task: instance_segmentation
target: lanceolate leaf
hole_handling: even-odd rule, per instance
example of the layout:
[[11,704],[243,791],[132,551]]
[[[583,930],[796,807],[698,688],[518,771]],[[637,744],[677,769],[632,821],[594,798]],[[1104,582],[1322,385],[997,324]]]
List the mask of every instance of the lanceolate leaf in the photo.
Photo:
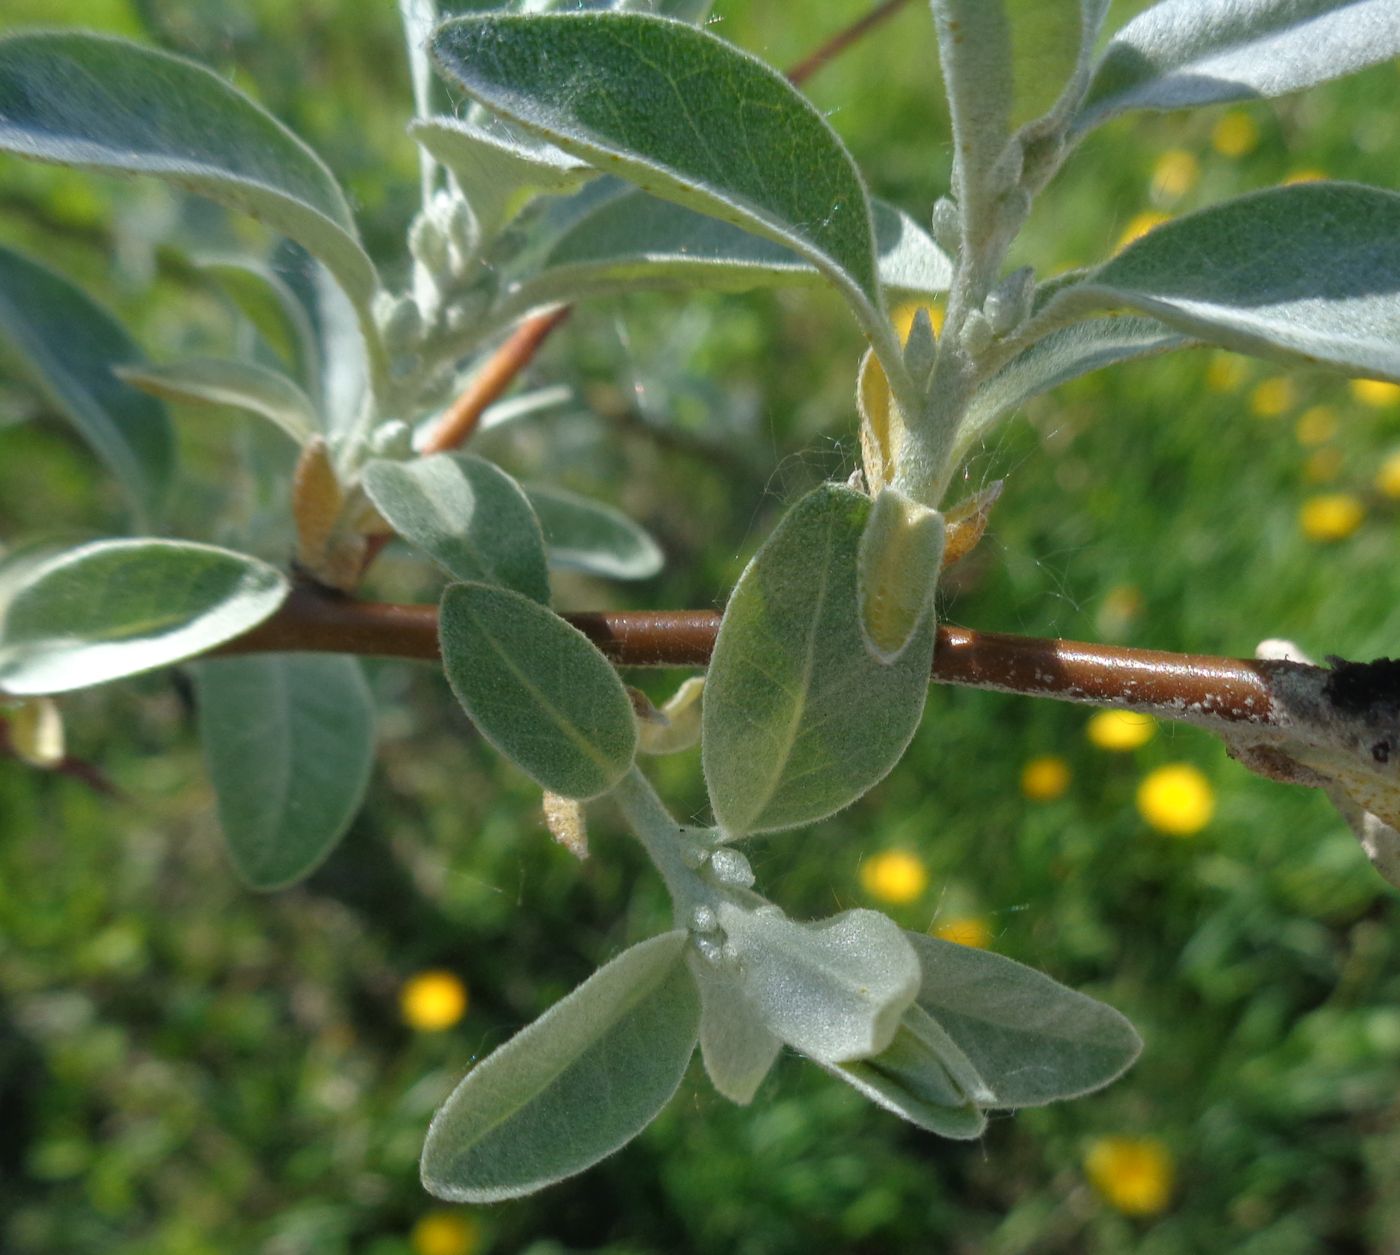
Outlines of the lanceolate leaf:
[[862,178],[838,137],[823,118],[779,73],[711,34],[683,23],[639,14],[585,13],[529,17],[468,17],[445,24],[435,38],[434,51],[443,69],[475,99],[603,170],[622,175],[645,190],[737,224],[783,243],[805,256],[841,288],[885,357],[898,358],[883,312],[875,262],[870,212]]
[[375,707],[359,662],[352,658],[299,654],[259,655],[202,662],[196,669],[201,744],[217,796],[219,817],[232,862],[241,877],[254,888],[274,890],[309,875],[339,841],[361,805],[373,763]]
[[782,1041],[769,1030],[760,1013],[738,988],[735,981],[693,949],[687,958],[701,996],[702,1012],[699,1034],[699,1042],[706,1071],[717,1091],[732,1102],[743,1106],[749,1103],[780,1053]]
[[318,431],[320,420],[313,403],[291,379],[276,371],[251,362],[214,358],[191,358],[168,363],[118,368],[119,378],[151,395],[188,403],[238,408],[270,420],[300,445]]
[[633,760],[637,741],[636,723],[626,691],[612,666],[584,635],[537,602],[514,591],[480,583],[450,585],[444,594],[440,619],[441,647],[446,674],[458,699],[484,735],[494,746],[550,791],[571,798],[587,798],[605,792],[618,782]]
[[430,1193],[458,1202],[489,1202],[521,1196],[579,1172],[618,1150],[649,1124],[674,1094],[695,1047],[700,1011],[696,987],[684,960],[689,934],[678,930],[636,945],[599,970],[589,980],[473,1068],[433,1119],[423,1151],[422,1179]]
[[0,150],[33,159],[113,173],[153,175],[253,215],[300,243],[329,267],[370,325],[367,310],[378,283],[375,269],[360,245],[349,205],[327,168],[307,146],[264,110],[212,72],[182,58],[116,39],[81,32],[18,33],[0,41]]
[[160,540],[119,540],[92,543],[60,555],[34,570],[9,601],[0,628],[0,690],[18,694],[53,693],[91,686],[151,669],[199,654],[244,632],[273,613],[287,592],[287,581],[276,569],[252,557],[207,545]]
[[159,511],[174,465],[174,436],[164,405],[122,383],[113,373],[113,365],[138,363],[143,355],[120,325],[79,289],[60,276],[21,255],[0,247],[0,345],[10,350],[16,362],[52,405],[65,416],[116,476],[136,512],[146,522]]
[[543,532],[550,563],[556,567],[571,568],[608,578],[628,580],[647,579],[663,567],[664,556],[651,536],[625,515],[609,506],[553,487],[529,485],[525,490]]
[[1173,109],[1240,99],[1277,96],[1345,75],[1400,54],[1400,7],[1387,0],[1160,0],[1116,33],[1095,70],[1087,100],[1074,126],[1081,132],[1128,108]]
[[897,661],[887,665],[871,657],[864,640],[857,589],[858,547],[872,506],[867,496],[827,484],[807,495],[792,509],[743,573],[725,612],[709,670],[704,701],[702,748],[707,785],[717,821],[731,837],[812,822],[848,805],[880,780],[898,760],[917,726],[927,692],[934,637],[933,614],[928,614]]
[[321,397],[319,349],[310,313],[280,275],[269,264],[241,257],[210,256],[196,259],[196,263],[204,273],[208,274],[232,303],[253,326],[265,341],[293,370],[293,377],[312,396]]
[[1125,307],[1150,315],[1186,335],[1240,352],[1328,365],[1353,373],[1400,380],[1400,194],[1359,185],[1321,182],[1281,187],[1245,196],[1161,225],[1071,287],[1063,288],[1035,318],[1062,321],[1097,309]]
[[374,461],[366,468],[363,485],[378,510],[403,538],[424,551],[457,579],[482,581],[511,588],[547,606],[550,597],[543,539],[529,501],[516,481],[492,464],[471,455],[439,455],[407,462]]

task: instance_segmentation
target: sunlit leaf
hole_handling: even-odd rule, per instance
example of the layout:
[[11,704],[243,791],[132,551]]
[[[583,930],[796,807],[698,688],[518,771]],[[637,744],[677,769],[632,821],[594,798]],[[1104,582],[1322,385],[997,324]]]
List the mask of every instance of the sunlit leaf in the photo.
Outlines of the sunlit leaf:
[[574,569],[608,578],[624,580],[646,579],[656,574],[664,565],[664,557],[659,547],[649,534],[625,515],[605,504],[553,487],[530,483],[525,490],[543,533],[550,564],[557,567]]
[[320,427],[320,419],[310,398],[285,375],[251,362],[217,358],[190,358],[172,362],[118,368],[119,378],[151,395],[192,404],[227,406],[256,414],[274,423],[299,444],[309,439]]

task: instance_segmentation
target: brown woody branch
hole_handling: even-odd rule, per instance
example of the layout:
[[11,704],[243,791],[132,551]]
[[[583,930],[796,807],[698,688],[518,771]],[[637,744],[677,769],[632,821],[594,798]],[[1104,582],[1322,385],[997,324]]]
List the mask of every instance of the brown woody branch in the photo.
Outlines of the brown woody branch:
[[795,85],[801,84],[873,29],[892,16],[907,4],[909,0],[886,0],[839,32],[787,72],[788,79]]

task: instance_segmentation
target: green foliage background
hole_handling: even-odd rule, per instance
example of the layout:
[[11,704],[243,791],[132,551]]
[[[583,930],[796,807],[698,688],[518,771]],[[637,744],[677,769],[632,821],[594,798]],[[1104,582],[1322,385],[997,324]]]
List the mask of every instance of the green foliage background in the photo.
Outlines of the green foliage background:
[[[914,850],[930,869],[926,893],[891,913],[914,929],[973,913],[989,920],[995,949],[1109,1001],[1140,1025],[1148,1047],[1129,1076],[1091,1099],[995,1121],[981,1145],[941,1142],[900,1124],[795,1058],[783,1060],[748,1111],[726,1105],[694,1067],[673,1107],[622,1155],[542,1196],[477,1212],[481,1250],[718,1251],[1246,1251],[1385,1250],[1400,1247],[1400,910],[1322,797],[1252,778],[1203,734],[1168,727],[1140,751],[1110,756],[1085,741],[1086,711],[992,694],[936,689],[908,759],[883,786],[833,821],[752,843],[759,880],[797,916],[865,904],[859,862],[885,847]],[[629,943],[666,926],[662,888],[604,808],[593,818],[593,858],[579,866],[545,834],[535,787],[488,752],[430,669],[377,663],[370,674],[382,708],[379,769],[365,812],[334,857],[301,888],[262,898],[239,887],[220,848],[184,679],[162,674],[64,702],[74,752],[100,764],[126,794],[121,803],[0,761],[0,1245],[8,1251],[122,1254],[409,1252],[412,1225],[433,1207],[416,1180],[427,1118],[466,1067]],[[1377,465],[1400,445],[1400,405],[1364,406],[1337,377],[1301,372],[1282,416],[1253,415],[1251,390],[1279,372],[1250,361],[1230,379],[1215,356],[1196,352],[1118,369],[1062,389],[1007,425],[968,467],[968,487],[1007,476],[991,534],[942,594],[946,618],[982,628],[1242,655],[1267,635],[1353,658],[1400,654],[1395,548],[1400,508],[1371,488]],[[667,572],[637,589],[561,579],[561,605],[717,606],[787,501],[855,464],[853,377],[860,337],[836,297],[806,294],[615,300],[580,309],[531,370],[532,379],[574,383],[586,404],[479,442],[514,472],[607,497],[652,527],[668,550]],[[416,158],[402,131],[409,89],[391,4],[8,0],[4,26],[88,24],[196,55],[253,93],[317,148],[350,188],[372,253],[390,259],[415,204]],[[1303,168],[1394,186],[1394,64],[1296,98],[1246,108],[1260,143],[1241,160],[1212,150],[1219,110],[1117,121],[1089,143],[1043,200],[1021,251],[1050,269],[1103,255],[1148,201],[1154,160],[1167,147],[1197,154],[1202,178],[1172,212],[1273,183]],[[120,311],[152,357],[229,347],[229,316],[180,258],[195,241],[258,246],[257,229],[155,189],[6,161],[0,169],[0,237],[50,261]],[[915,4],[809,86],[882,195],[921,215],[945,187],[949,154],[926,9]],[[119,498],[88,456],[28,390],[0,383],[0,537],[119,532]],[[183,410],[179,534],[220,543],[236,517],[282,559],[289,445],[230,416]],[[1104,1134],[1161,1138],[1178,1166],[1171,1206],[1146,1220],[1121,1216],[1086,1183],[1082,1156]],[[720,2],[718,31],[782,66],[863,10],[864,0],[796,6]],[[1192,840],[1153,834],[1132,806],[1136,784],[1154,764],[1195,762],[1218,790],[1215,820]],[[453,969],[471,988],[469,1015],[448,1033],[416,1034],[399,1019],[398,990],[417,970]],[[1311,493],[1354,491],[1368,508],[1356,534],[1327,547],[1306,539],[1297,513]],[[1074,778],[1063,799],[1033,804],[1017,791],[1022,764],[1043,752],[1064,755]],[[1338,412],[1331,482],[1294,423],[1314,403]],[[701,809],[698,754],[658,763],[663,793]],[[429,598],[424,573],[404,558],[384,562],[379,595]],[[678,675],[639,679],[659,698]]]

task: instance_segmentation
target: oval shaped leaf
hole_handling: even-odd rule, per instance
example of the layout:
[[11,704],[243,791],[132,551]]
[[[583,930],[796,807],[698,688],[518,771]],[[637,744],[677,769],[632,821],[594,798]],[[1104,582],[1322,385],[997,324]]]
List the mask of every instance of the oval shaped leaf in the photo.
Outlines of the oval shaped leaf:
[[1242,352],[1333,366],[1349,372],[1400,381],[1400,194],[1359,185],[1319,182],[1277,188],[1238,198],[1161,225],[1088,275],[1083,282],[1060,291],[1037,318],[1072,315],[1097,308],[1131,307],[1196,338]]
[[437,1197],[464,1202],[488,1202],[521,1196],[586,1169],[622,1147],[650,1123],[674,1094],[695,1047],[700,1011],[695,985],[683,959],[689,934],[679,930],[648,940],[626,951],[472,1069],[435,1116],[422,1151],[422,1182]]
[[550,597],[543,536],[528,499],[516,481],[491,463],[470,455],[437,455],[406,462],[376,461],[367,465],[362,482],[373,504],[399,535],[422,550],[458,579],[479,581],[509,587],[547,606]]
[[227,406],[256,414],[274,423],[299,444],[307,442],[320,426],[320,419],[310,398],[287,376],[266,367],[240,360],[201,357],[160,364],[120,367],[117,373],[122,380],[153,396],[194,404]]
[[349,205],[328,169],[308,147],[268,113],[212,71],[176,56],[114,38],[75,32],[33,32],[0,38],[0,150],[37,160],[114,173],[154,175],[254,216],[295,240],[326,263],[358,307],[366,311],[378,283],[374,267],[360,245]]
[[56,693],[95,685],[162,666],[206,651],[250,629],[277,610],[289,587],[282,573],[256,558],[208,545],[161,540],[116,540],[92,543],[60,555],[35,569],[9,601],[0,628],[0,690],[18,694]]
[[134,510],[146,521],[159,512],[174,469],[175,436],[163,404],[123,384],[113,373],[113,366],[140,362],[143,355],[122,327],[75,285],[32,260],[0,246],[0,342],[11,348],[18,365],[117,477]]
[[910,931],[905,934],[918,957],[922,979],[915,1003],[932,1017],[964,1053],[994,1096],[982,1105],[1000,1107],[1035,1106],[1088,1093],[1113,1081],[1137,1058],[1143,1043],[1130,1023],[1113,1008],[1059,984],[1047,976],[1003,956]]
[[733,981],[693,949],[687,957],[700,994],[702,1010],[699,1032],[699,1043],[706,1072],[718,1093],[736,1104],[748,1105],[781,1051],[782,1043],[767,1027],[761,1014],[744,996]]
[[1074,125],[1081,132],[1128,108],[1172,109],[1244,99],[1277,96],[1351,73],[1400,54],[1400,9],[1390,0],[1162,0],[1129,22],[1110,42],[1096,68],[1086,101]]
[[664,557],[659,547],[649,534],[625,515],[605,504],[557,488],[531,484],[524,489],[539,521],[551,565],[579,570],[611,579],[639,580],[654,576],[664,566]]
[[571,798],[591,798],[612,788],[632,764],[637,742],[636,721],[625,689],[610,663],[584,635],[537,602],[514,591],[479,583],[452,584],[444,593],[440,618],[440,640],[445,672],[458,699],[484,736],[499,750],[550,791]]
[[775,70],[706,31],[673,20],[628,13],[572,13],[543,16],[473,16],[445,23],[434,39],[433,52],[445,72],[477,101],[605,171],[622,175],[648,192],[743,226],[786,245],[810,260],[842,290],[882,350],[892,345],[876,274],[870,211],[862,178],[843,144],[821,114]]
[[793,507],[745,570],[727,606],[709,668],[704,700],[702,746],[705,777],[716,819],[730,837],[813,822],[850,804],[886,775],[900,757],[917,727],[926,697],[935,635],[933,614],[927,614],[898,660],[888,666],[872,657],[865,643],[857,590],[858,548],[872,507],[868,497],[830,483],[811,492]]
[[298,653],[211,660],[195,667],[201,744],[217,797],[220,822],[234,869],[254,889],[275,889],[294,883],[309,874],[333,849],[360,808],[372,769],[374,749],[374,704],[360,664],[353,658]]

